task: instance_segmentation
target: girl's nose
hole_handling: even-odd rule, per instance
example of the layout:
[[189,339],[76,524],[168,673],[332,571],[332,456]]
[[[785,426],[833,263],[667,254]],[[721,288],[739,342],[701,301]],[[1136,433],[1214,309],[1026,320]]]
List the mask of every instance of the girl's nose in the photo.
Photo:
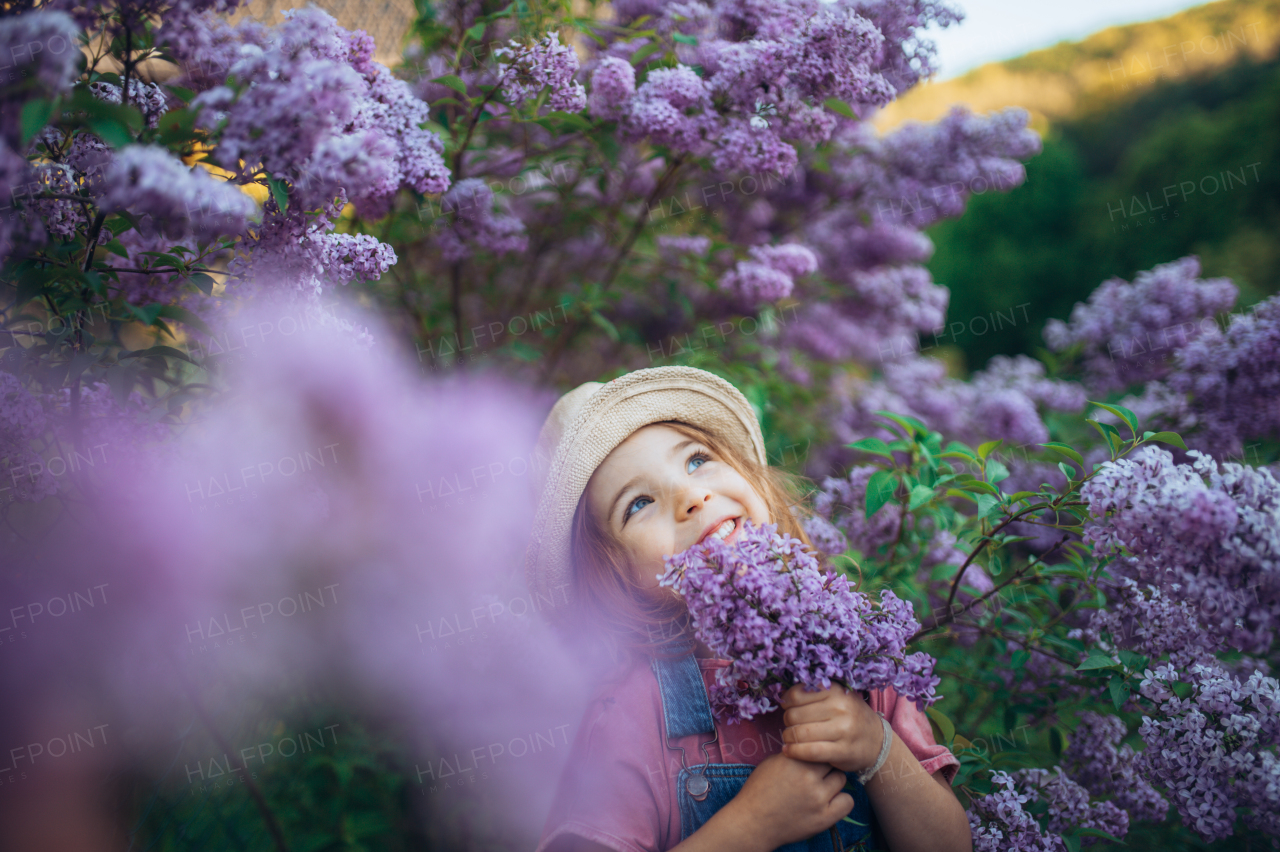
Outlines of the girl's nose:
[[692,515],[712,498],[712,493],[704,488],[696,488],[690,487],[686,491],[678,505],[682,506],[684,515],[688,517]]

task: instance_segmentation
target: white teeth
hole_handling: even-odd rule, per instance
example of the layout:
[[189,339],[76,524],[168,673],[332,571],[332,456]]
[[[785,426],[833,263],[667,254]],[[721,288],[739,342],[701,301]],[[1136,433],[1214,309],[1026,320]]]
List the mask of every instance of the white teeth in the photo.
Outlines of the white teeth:
[[722,524],[716,531],[712,533],[710,537],[724,540],[736,527],[736,521],[731,518]]

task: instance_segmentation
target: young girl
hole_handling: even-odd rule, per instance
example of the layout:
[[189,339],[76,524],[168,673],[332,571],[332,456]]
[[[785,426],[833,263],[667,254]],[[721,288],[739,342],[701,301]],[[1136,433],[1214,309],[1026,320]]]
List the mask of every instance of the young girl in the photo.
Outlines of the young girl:
[[536,593],[568,588],[568,605],[542,609],[575,642],[596,635],[614,648],[615,666],[586,709],[536,852],[840,852],[886,848],[892,852],[972,852],[969,823],[949,784],[960,764],[947,748],[935,743],[926,716],[889,689],[858,694],[837,685],[815,693],[793,686],[781,699],[782,708],[736,724],[715,721],[707,695],[718,669],[729,665],[693,635],[685,602],[669,588],[658,586],[664,559],[712,536],[733,542],[745,523],[776,523],[780,531],[809,542],[791,509],[783,474],[768,465],[755,411],[732,385],[707,372],[682,366],[638,370],[606,384],[586,383],[559,399],[539,436],[539,446],[549,459],[526,563],[530,587]]

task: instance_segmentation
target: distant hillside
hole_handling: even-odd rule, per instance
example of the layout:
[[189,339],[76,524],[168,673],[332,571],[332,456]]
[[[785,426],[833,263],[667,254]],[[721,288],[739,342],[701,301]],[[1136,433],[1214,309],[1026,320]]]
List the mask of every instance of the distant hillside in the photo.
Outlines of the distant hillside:
[[[947,348],[972,370],[997,353],[1034,352],[1043,345],[1041,330],[1049,317],[1066,318],[1074,305],[1110,276],[1131,280],[1137,272],[1191,253],[1200,256],[1204,276],[1228,276],[1240,287],[1240,305],[1250,305],[1280,289],[1280,0],[1225,0],[1149,23],[1108,29],[1075,44],[1062,44],[912,92],[898,106],[897,119],[933,120],[958,101],[980,112],[1015,104],[1032,110],[1044,139],[1044,152],[1027,162],[1027,183],[1010,192],[973,196],[963,217],[939,223],[927,232],[937,248],[928,265],[936,281],[951,290],[947,335],[925,343]],[[989,332],[996,314],[1022,320],[998,333]]]
[[1280,0],[1220,0],[1160,20],[1108,28],[1077,42],[1065,42],[1003,62],[986,64],[959,77],[940,82],[921,84],[884,109],[873,121],[883,131],[909,120],[932,121],[944,115],[953,104],[964,104],[981,113],[1008,106],[1022,106],[1032,112],[1034,125],[1041,130],[1056,119],[1113,107],[1160,81],[1175,81],[1204,74],[1239,61],[1244,55],[1260,63],[1280,55]]

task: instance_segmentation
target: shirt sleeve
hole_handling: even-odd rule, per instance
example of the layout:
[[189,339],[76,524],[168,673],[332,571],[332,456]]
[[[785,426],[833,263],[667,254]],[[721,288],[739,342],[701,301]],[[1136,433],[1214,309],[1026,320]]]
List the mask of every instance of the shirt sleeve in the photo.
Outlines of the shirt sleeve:
[[913,701],[901,700],[892,686],[884,689],[871,691],[871,707],[883,714],[890,723],[892,729],[908,747],[927,772],[931,774],[941,771],[944,778],[949,784],[953,782],[961,763],[948,748],[936,742],[927,716],[917,708]]
[[641,731],[635,730],[611,702],[595,701],[588,709],[561,776],[541,839],[535,852],[545,852],[565,835],[576,835],[620,852],[659,852],[661,815],[654,781],[664,776],[660,765],[651,773],[645,763]]

